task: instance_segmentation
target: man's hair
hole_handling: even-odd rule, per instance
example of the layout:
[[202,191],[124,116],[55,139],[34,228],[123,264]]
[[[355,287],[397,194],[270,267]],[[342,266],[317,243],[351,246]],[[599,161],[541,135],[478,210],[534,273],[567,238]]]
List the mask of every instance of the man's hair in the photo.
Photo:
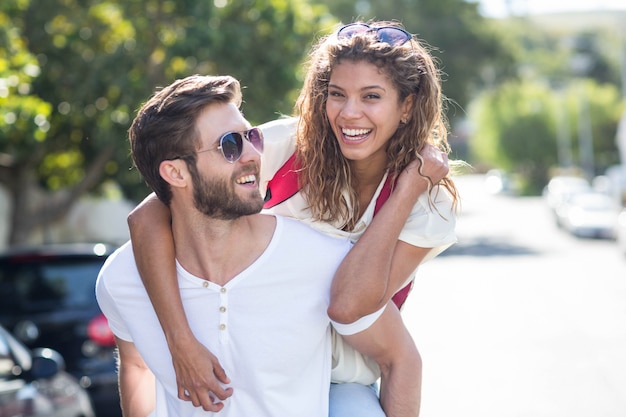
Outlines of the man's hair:
[[182,157],[188,165],[195,165],[197,158],[195,152],[200,145],[200,133],[196,129],[196,121],[201,112],[210,104],[219,103],[234,103],[239,107],[242,101],[240,83],[231,76],[209,76],[193,75],[176,81],[156,92],[140,109],[129,130],[129,139],[134,163],[148,185],[165,204],[169,205],[172,195],[170,185],[160,176],[159,167],[162,161]]

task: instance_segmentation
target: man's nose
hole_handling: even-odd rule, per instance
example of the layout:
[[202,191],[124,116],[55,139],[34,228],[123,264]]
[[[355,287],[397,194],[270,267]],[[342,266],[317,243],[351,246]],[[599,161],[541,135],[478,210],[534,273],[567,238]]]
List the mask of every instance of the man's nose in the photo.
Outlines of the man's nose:
[[261,152],[255,148],[253,144],[249,141],[245,139],[243,141],[243,145],[242,154],[240,160],[246,161],[255,160],[259,160],[261,155]]

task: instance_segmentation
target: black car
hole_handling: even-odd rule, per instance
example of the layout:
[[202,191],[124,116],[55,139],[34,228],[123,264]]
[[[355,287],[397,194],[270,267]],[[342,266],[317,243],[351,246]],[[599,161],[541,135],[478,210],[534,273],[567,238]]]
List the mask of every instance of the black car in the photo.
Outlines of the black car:
[[0,326],[0,416],[41,417],[95,417],[88,393],[78,383],[76,379],[64,371],[64,360],[58,352],[48,348],[28,349]]
[[59,352],[65,360],[67,371],[76,378],[81,386],[87,389],[98,417],[121,416],[117,383],[115,342],[106,320],[100,310],[95,297],[95,284],[99,271],[107,257],[116,248],[103,244],[60,244],[10,250],[0,255],[0,324],[4,326],[28,347],[46,346]]

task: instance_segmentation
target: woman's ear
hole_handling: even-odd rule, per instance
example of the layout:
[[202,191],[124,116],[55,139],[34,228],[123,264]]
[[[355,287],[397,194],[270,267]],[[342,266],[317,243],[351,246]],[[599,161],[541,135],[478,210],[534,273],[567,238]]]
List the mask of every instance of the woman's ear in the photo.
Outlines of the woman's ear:
[[174,187],[183,187],[187,186],[187,179],[189,176],[186,165],[184,161],[180,159],[174,160],[163,160],[159,166],[159,173],[164,180]]
[[411,118],[415,101],[415,96],[416,95],[412,94],[405,98],[401,106],[401,118],[402,123],[407,123]]

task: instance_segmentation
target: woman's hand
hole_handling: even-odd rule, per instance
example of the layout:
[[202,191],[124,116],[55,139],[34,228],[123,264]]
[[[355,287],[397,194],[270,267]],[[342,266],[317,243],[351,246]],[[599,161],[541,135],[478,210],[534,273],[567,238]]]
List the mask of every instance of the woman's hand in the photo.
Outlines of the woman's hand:
[[201,407],[206,411],[219,412],[223,407],[222,401],[231,396],[233,392],[232,388],[225,388],[224,385],[231,383],[218,360],[206,347],[193,337],[184,341],[178,340],[171,346],[172,358],[178,390],[178,397],[182,400],[191,401],[194,406]]
[[415,187],[415,184],[424,181],[428,184],[430,178],[431,186],[436,184],[448,175],[449,171],[448,158],[447,154],[433,145],[427,144],[420,153],[422,160],[418,158],[414,160],[402,171],[397,180],[396,187],[400,192],[413,194],[417,193],[416,197],[424,191],[421,187]]

